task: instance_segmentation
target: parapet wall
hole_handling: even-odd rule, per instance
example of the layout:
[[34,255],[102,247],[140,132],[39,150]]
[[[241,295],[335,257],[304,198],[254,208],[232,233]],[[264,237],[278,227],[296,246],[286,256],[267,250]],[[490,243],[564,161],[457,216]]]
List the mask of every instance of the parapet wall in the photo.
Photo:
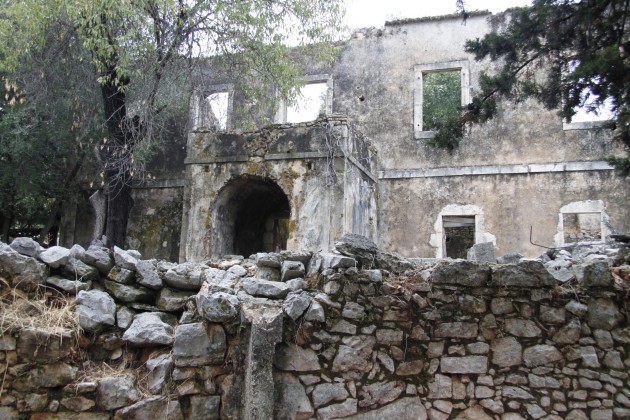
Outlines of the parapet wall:
[[[563,250],[548,269],[570,269],[578,280],[557,281],[540,260],[520,260],[516,255],[510,264],[490,264],[459,260],[407,260],[379,251],[366,240],[359,248],[340,241],[336,248],[345,254],[286,251],[275,254],[257,254],[255,259],[232,258],[195,264],[176,264],[141,259],[136,252],[116,249],[113,254],[101,247],[43,250],[23,239],[8,245],[0,244],[0,263],[4,319],[0,341],[1,372],[0,418],[173,418],[344,418],[379,419],[388,417],[445,419],[450,418],[630,418],[630,327],[628,323],[627,266],[610,268],[623,262],[628,249],[617,246],[594,247],[571,254]],[[20,326],[5,320],[27,293],[37,290],[39,300],[62,294],[71,304],[81,332],[33,326],[25,318]],[[41,294],[43,284],[60,291]]]

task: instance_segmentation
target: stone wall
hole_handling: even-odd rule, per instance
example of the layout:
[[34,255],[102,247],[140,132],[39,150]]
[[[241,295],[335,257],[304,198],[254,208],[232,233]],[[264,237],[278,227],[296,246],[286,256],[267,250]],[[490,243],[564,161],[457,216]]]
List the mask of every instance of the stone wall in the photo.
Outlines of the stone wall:
[[100,246],[43,249],[24,237],[8,245],[0,243],[0,280],[4,313],[28,294],[41,300],[43,285],[74,303],[80,333],[28,328],[3,322],[0,330],[1,418],[173,418],[341,418],[379,419],[395,416],[402,418],[592,418],[630,418],[630,330],[627,311],[628,249],[619,243],[548,252],[534,261],[512,254],[500,258],[501,265],[460,260],[409,260],[380,251],[367,239],[349,234],[336,243],[335,253],[285,252],[181,264],[142,259],[138,251],[108,250]]

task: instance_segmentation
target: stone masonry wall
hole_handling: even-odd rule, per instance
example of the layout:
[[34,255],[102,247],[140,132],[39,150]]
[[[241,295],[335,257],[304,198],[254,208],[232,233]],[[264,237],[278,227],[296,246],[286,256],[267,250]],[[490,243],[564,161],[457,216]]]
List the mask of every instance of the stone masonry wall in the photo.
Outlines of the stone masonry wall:
[[141,258],[140,253],[115,248],[113,253],[100,246],[41,249],[36,243],[21,237],[9,245],[0,243],[0,290],[4,315],[25,299],[57,294],[73,302],[79,333],[0,323],[0,418],[68,419],[145,418],[298,418],[421,419],[630,418],[630,333],[627,292],[630,275],[626,246],[612,244],[549,252],[534,261],[513,254],[500,258],[501,263],[484,263],[462,260],[409,260],[379,251],[371,241],[349,234],[336,243],[336,253],[290,251],[196,263],[175,264]]

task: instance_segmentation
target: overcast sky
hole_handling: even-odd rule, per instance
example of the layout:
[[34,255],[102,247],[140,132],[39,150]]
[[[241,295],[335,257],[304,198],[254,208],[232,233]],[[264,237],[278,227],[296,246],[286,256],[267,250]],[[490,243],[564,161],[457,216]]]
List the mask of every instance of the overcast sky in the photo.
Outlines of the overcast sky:
[[[351,28],[376,27],[382,27],[387,20],[433,16],[456,13],[456,0],[346,0],[347,4],[346,24]],[[503,11],[510,7],[530,5],[532,0],[466,0],[466,9],[470,11],[477,10],[489,10],[494,13]]]

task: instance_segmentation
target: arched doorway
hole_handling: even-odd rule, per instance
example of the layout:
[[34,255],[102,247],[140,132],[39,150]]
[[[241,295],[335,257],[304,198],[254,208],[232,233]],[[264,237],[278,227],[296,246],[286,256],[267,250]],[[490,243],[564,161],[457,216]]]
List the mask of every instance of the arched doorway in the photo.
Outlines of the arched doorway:
[[290,207],[288,198],[282,189],[274,182],[267,178],[245,175],[229,182],[219,193],[213,213],[213,223],[211,237],[211,255],[217,257],[229,254],[238,254],[246,257],[257,252],[271,252],[286,249],[289,230]]

